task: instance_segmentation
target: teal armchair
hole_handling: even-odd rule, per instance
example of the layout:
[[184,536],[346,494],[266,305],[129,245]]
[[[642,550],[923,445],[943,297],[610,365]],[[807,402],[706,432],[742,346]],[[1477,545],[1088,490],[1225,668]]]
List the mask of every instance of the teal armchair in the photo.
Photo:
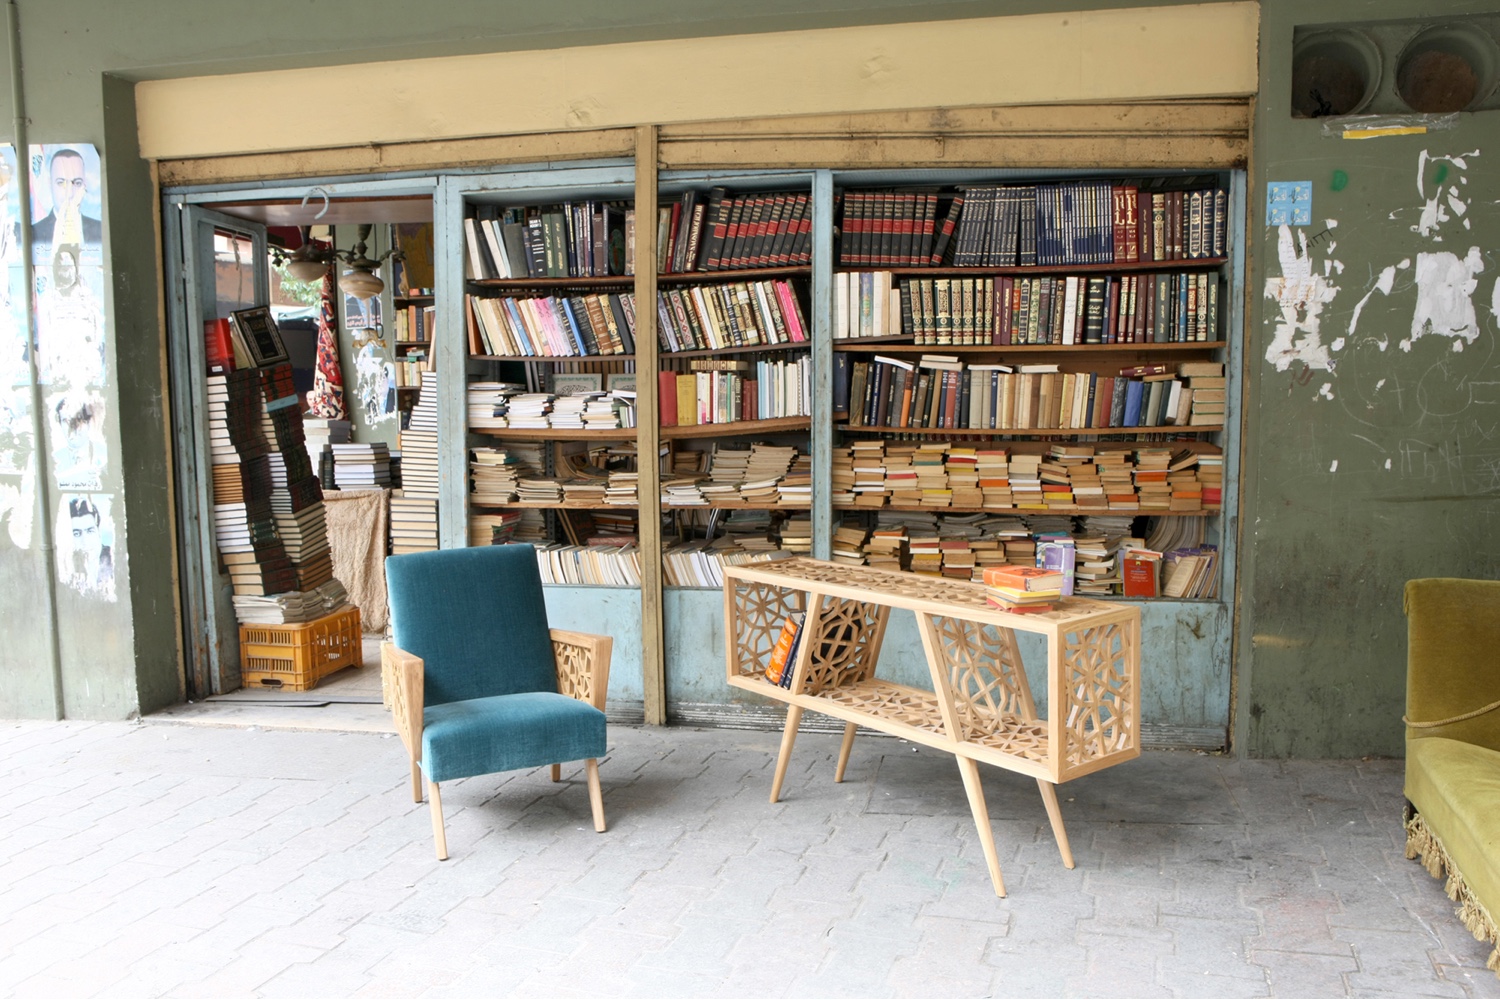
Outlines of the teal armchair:
[[560,780],[561,762],[584,759],[595,830],[606,830],[597,761],[606,751],[605,701],[612,644],[611,638],[549,628],[534,547],[519,544],[424,552],[386,558],[393,641],[382,646],[382,683],[399,733],[410,756],[414,801],[422,801],[425,778],[439,861],[448,858],[439,787],[442,781],[551,764],[552,781]]

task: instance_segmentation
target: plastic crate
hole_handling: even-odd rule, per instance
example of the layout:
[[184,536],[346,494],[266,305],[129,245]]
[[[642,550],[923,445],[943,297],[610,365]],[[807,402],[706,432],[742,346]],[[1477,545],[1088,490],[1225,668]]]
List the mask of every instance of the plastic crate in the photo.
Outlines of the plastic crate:
[[276,626],[253,625],[240,627],[242,684],[247,688],[260,687],[300,692],[314,688],[321,679],[347,666],[362,665],[363,659],[359,608],[347,605],[337,611],[308,623]]

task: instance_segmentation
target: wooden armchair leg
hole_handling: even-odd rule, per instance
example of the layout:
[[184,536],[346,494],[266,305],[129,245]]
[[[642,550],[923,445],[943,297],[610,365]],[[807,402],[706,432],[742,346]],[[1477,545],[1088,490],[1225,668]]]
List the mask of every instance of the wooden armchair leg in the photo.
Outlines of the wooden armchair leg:
[[441,861],[447,860],[448,856],[441,803],[438,785],[435,781],[428,783],[437,859]]
[[836,769],[835,782],[842,782],[851,753],[857,727],[856,723],[851,722],[846,724]]
[[414,757],[411,761],[411,768],[412,790],[414,802],[419,803],[423,802],[423,780],[419,763]]
[[597,759],[591,758],[586,760],[586,770],[590,801],[596,832],[604,833],[606,829]]
[[555,783],[560,782],[561,778],[561,763],[553,763],[551,766],[551,780]]

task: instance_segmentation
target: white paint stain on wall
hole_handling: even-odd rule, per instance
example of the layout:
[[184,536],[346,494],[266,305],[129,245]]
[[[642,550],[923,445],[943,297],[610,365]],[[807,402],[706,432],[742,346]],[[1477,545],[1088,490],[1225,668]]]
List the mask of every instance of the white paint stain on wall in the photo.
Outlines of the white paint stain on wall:
[[1276,301],[1280,312],[1272,339],[1266,350],[1266,360],[1280,371],[1288,370],[1294,362],[1301,362],[1310,368],[1331,371],[1333,366],[1328,347],[1321,340],[1321,314],[1340,289],[1323,274],[1315,273],[1306,233],[1299,230],[1294,237],[1291,225],[1279,226],[1278,253],[1281,275],[1268,277],[1265,289],[1266,297]]
[[[1424,200],[1418,223],[1410,228],[1420,235],[1441,243],[1443,238],[1440,231],[1444,224],[1455,219],[1460,221],[1464,229],[1470,229],[1470,221],[1465,217],[1469,207],[1469,199],[1463,197],[1460,184],[1448,183],[1452,170],[1467,171],[1468,159],[1480,155],[1478,148],[1464,154],[1451,156],[1441,155],[1434,156],[1424,149],[1419,153],[1416,179],[1419,196]],[[1428,168],[1430,164],[1440,164],[1447,168],[1437,171],[1433,180],[1429,183]],[[1452,178],[1466,185],[1468,179],[1460,174]]]
[[1479,331],[1472,296],[1478,285],[1477,276],[1485,267],[1480,249],[1475,245],[1462,260],[1451,252],[1418,253],[1414,277],[1417,295],[1411,327],[1410,338],[1401,342],[1402,351],[1409,351],[1413,341],[1428,334],[1455,338],[1454,350],[1462,350],[1462,343],[1471,343],[1479,337]]

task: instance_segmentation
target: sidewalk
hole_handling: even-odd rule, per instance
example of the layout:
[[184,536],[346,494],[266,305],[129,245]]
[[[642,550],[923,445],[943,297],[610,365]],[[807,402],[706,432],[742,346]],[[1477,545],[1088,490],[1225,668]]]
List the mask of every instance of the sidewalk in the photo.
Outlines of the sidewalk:
[[427,806],[412,803],[401,743],[384,735],[147,724],[0,723],[0,996],[1225,996],[1500,996],[1500,979],[1482,967],[1488,950],[1464,932],[1438,882],[1401,855],[1401,762],[1243,762],[1192,753],[1155,753],[1059,789],[1078,868],[1063,869],[1033,780],[982,768],[1009,898],[994,897],[956,766],[947,755],[862,733],[843,785],[832,782],[837,738],[800,736],[782,804],[766,802],[778,737],[768,733],[610,727],[611,755],[601,765],[609,833],[593,833],[580,766],[554,786],[543,769],[444,784],[451,861],[435,861]]

